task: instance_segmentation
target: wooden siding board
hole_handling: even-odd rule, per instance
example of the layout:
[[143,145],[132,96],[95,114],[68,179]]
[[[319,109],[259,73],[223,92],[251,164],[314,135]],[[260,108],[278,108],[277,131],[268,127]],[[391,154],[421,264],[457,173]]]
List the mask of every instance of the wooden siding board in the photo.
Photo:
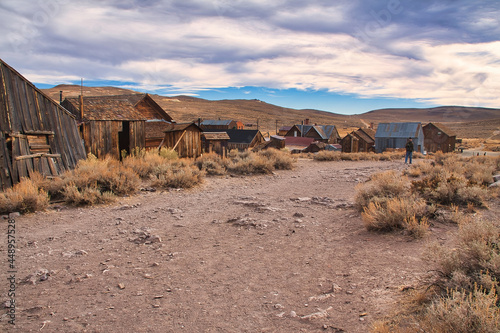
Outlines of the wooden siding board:
[[8,98],[6,88],[5,86],[6,84],[4,77],[4,67],[0,65],[0,131],[6,131],[10,132],[9,109],[8,102]]

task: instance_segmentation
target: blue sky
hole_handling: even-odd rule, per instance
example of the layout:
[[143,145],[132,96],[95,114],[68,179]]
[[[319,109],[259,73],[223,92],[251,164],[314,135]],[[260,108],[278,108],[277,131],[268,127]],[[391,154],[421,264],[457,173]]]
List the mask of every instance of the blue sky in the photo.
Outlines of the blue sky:
[[296,108],[312,108],[346,114],[360,113],[379,108],[392,107],[424,107],[444,105],[478,106],[500,108],[500,0],[473,1],[451,0],[436,1],[398,0],[276,0],[272,2],[265,0],[82,0],[77,2],[66,0],[1,0],[0,5],[0,57],[37,85],[44,88],[60,84],[79,84],[82,77],[85,85],[95,86],[110,85],[169,96],[184,94],[209,99],[257,99],[277,105]]

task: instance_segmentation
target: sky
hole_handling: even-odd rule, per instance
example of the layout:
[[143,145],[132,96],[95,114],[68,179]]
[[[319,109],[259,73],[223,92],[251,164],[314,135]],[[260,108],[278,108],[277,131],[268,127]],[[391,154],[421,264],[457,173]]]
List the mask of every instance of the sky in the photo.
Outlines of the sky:
[[280,106],[301,109],[316,109],[344,114],[357,114],[380,108],[456,105],[500,108],[500,1],[496,0],[273,0],[0,0],[0,57],[40,88],[48,88],[60,84],[80,84],[82,78],[85,86],[114,86],[167,96],[188,95],[212,100],[227,99],[257,99]]

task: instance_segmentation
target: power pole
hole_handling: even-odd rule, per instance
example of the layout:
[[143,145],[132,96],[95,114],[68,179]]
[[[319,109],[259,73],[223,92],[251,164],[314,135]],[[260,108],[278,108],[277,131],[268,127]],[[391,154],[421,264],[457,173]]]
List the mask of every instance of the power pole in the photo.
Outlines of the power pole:
[[276,135],[278,135],[278,120],[276,120]]

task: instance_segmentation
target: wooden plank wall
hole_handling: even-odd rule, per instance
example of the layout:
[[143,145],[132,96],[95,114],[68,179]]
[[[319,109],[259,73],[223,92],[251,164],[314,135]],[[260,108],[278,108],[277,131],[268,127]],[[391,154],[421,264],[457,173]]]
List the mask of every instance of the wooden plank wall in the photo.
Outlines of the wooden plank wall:
[[[202,150],[201,135],[199,130],[194,130],[187,127],[186,132],[177,146],[176,149],[179,157],[195,158],[201,155]],[[182,135],[183,131],[165,132],[165,138],[163,146],[169,148],[173,148],[179,139]]]
[[[74,168],[79,160],[86,157],[85,151],[78,132],[75,118],[67,111],[45,95],[13,69],[0,61],[0,128],[3,140],[0,144],[3,158],[10,161],[12,169],[9,173],[10,181],[2,180],[2,187],[8,187],[18,182],[20,177],[29,176],[35,171],[39,171],[47,175],[56,175],[65,170]],[[46,152],[40,153],[38,149],[31,150],[28,135],[46,135]],[[7,148],[7,140],[12,140],[12,152]],[[2,166],[4,174],[7,166],[5,161]],[[3,175],[0,179],[4,179]]]
[[[102,158],[108,155],[112,156],[114,158],[120,159],[119,139],[119,132],[122,131],[122,121],[110,121],[112,120],[100,121],[93,120],[85,123],[83,129],[83,137],[85,144],[86,153],[91,153],[97,157]],[[145,134],[144,121],[130,121],[129,140],[130,149],[137,147],[141,149],[145,147]]]

